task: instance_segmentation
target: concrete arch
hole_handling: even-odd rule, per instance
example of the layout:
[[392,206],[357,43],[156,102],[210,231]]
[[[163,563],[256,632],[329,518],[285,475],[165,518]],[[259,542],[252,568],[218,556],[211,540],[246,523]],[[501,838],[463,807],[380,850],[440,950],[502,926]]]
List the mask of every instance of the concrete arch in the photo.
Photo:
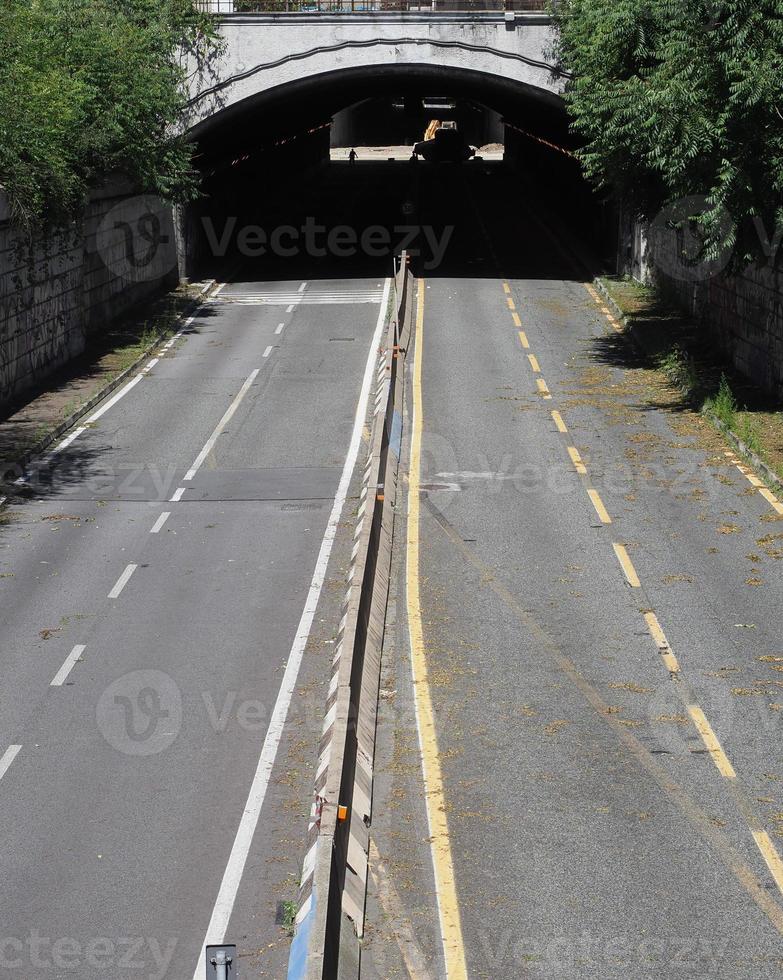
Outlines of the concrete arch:
[[218,62],[193,77],[191,98],[185,110],[185,128],[195,139],[245,113],[286,104],[293,111],[298,99],[328,111],[356,101],[356,92],[381,91],[395,85],[425,81],[466,93],[483,92],[500,104],[521,99],[553,108],[561,106],[562,79],[555,75],[546,57],[552,38],[551,20],[544,16],[519,16],[512,23],[499,15],[420,15],[386,14],[229,16],[221,20],[226,49]]

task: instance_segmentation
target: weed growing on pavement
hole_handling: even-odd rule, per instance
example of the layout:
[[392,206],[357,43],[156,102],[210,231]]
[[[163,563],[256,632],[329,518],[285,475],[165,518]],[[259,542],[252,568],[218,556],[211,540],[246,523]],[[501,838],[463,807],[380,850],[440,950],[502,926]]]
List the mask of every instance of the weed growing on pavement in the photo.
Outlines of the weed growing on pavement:
[[694,358],[676,344],[673,348],[658,357],[658,367],[673,383],[679,387],[688,398],[694,398],[699,387],[699,375]]
[[719,386],[715,395],[707,398],[704,403],[704,409],[711,412],[729,429],[734,430],[737,413],[737,403],[726,376],[722,374]]
[[288,935],[293,935],[294,929],[294,925],[298,909],[296,901],[286,901],[282,903],[281,913],[282,911],[281,924],[283,928]]

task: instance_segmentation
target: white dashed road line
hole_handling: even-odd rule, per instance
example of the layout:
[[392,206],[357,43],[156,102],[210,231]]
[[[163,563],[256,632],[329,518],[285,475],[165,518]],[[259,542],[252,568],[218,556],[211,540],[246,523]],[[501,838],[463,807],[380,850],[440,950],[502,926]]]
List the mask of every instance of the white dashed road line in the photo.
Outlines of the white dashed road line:
[[75,646],[64,662],[60,669],[50,683],[50,686],[61,686],[68,676],[72,668],[80,658],[86,647],[82,644]]
[[155,534],[159,533],[165,523],[170,516],[170,512],[163,512],[157,519],[151,529],[150,528],[150,533]]
[[131,563],[127,565],[127,566],[108,595],[108,598],[113,599],[118,598],[127,583],[139,565]]
[[6,751],[0,759],[0,779],[2,779],[18,753],[21,749],[22,745],[11,745]]

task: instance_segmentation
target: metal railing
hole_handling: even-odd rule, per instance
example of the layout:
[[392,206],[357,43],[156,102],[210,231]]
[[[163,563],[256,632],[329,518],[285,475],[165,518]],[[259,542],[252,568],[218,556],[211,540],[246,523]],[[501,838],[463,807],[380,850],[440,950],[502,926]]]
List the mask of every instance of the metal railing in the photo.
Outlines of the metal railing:
[[369,12],[456,13],[485,13],[511,11],[526,12],[545,12],[548,8],[548,0],[432,0],[428,3],[421,0],[196,0],[201,11],[219,14],[244,13],[356,13]]

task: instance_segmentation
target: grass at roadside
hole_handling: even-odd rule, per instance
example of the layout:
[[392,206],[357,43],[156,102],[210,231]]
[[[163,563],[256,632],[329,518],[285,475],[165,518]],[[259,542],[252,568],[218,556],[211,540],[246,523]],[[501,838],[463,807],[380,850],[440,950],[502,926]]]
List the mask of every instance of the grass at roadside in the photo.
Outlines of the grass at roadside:
[[766,464],[783,484],[783,415],[779,406],[772,404],[726,363],[719,359],[704,329],[664,302],[654,289],[629,280],[604,277],[601,281],[607,292],[626,317],[634,339],[652,364],[678,389],[690,406],[704,413],[710,421],[717,420]]

